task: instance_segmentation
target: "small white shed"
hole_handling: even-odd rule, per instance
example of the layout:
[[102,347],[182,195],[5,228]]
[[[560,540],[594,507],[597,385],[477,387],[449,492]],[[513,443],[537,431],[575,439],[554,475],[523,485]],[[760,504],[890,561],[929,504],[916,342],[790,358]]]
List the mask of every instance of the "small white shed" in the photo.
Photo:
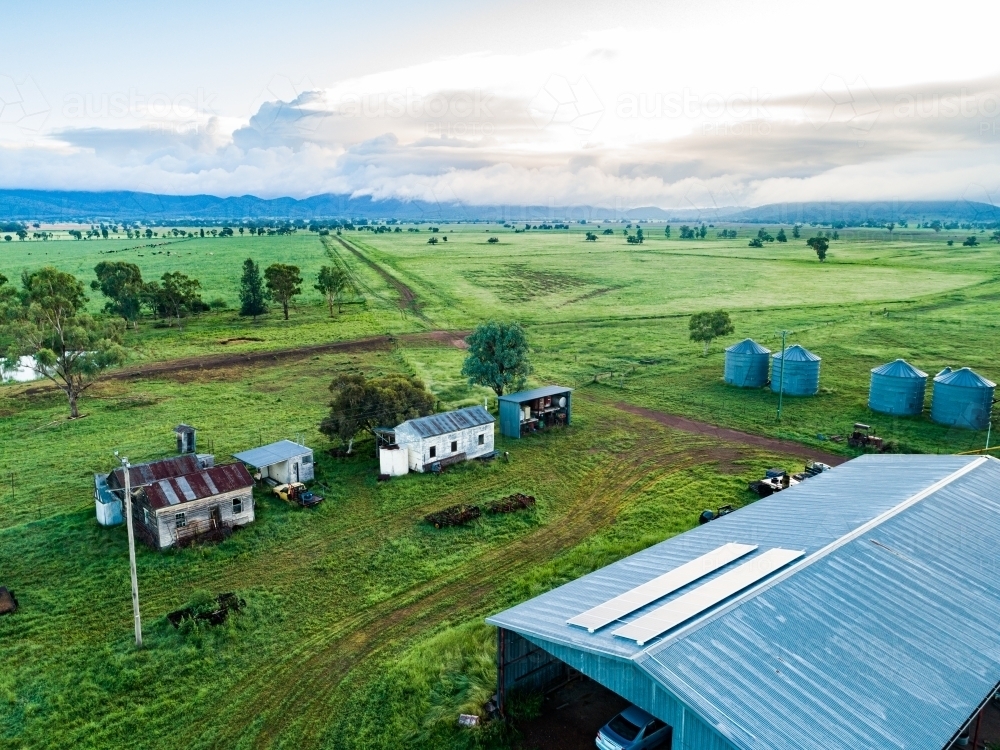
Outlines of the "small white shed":
[[233,457],[255,470],[253,474],[258,479],[271,478],[279,483],[306,482],[314,479],[313,449],[289,440],[280,441],[236,454]]
[[394,429],[395,445],[407,452],[409,469],[420,472],[429,471],[437,462],[443,466],[483,456],[494,452],[494,417],[480,405],[405,421]]

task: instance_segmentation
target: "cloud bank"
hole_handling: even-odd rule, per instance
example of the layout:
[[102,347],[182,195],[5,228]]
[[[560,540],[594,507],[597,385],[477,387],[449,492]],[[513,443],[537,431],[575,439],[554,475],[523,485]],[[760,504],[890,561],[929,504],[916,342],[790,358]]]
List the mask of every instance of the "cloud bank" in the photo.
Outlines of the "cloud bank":
[[453,57],[347,80],[324,88],[275,76],[242,116],[215,112],[201,91],[170,99],[71,97],[53,106],[31,81],[0,80],[0,187],[97,190],[124,189],[166,193],[303,197],[327,192],[473,204],[709,207],[791,201],[970,198],[998,203],[1000,193],[1000,75],[961,80],[873,86],[859,73],[798,75],[792,79],[733,69],[689,70],[679,66],[680,54],[665,60],[651,39],[606,34],[523,55],[486,53]]

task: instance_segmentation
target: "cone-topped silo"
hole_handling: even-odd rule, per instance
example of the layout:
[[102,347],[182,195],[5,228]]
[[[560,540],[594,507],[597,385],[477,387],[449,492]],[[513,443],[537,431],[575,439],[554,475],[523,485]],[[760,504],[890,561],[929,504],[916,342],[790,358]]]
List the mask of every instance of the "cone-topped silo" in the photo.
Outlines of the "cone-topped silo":
[[986,429],[989,423],[996,384],[979,375],[969,368],[965,367],[954,371],[947,368],[934,378],[933,397],[931,411],[932,420],[941,424],[977,430]]
[[788,347],[783,352],[775,352],[772,357],[771,380],[771,389],[775,392],[783,391],[786,395],[814,395],[818,390],[821,358],[810,352],[800,345],[796,344]]
[[903,359],[898,359],[893,362],[872,369],[869,402],[869,406],[872,410],[891,415],[919,415],[923,409],[928,374],[911,365]]
[[726,383],[742,387],[763,387],[767,382],[770,350],[748,338],[729,347],[725,351],[724,379]]

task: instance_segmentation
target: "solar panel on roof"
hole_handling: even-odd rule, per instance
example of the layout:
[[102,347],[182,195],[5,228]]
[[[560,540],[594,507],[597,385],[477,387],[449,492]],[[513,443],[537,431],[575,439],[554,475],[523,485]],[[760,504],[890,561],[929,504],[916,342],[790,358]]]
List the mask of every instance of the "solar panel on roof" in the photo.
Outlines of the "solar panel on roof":
[[566,623],[585,628],[591,633],[697,580],[739,558],[744,556],[757,549],[756,545],[729,543],[686,563],[654,579],[572,618]]
[[761,555],[677,598],[615,631],[614,635],[635,640],[639,646],[727,599],[804,555],[804,551],[775,548],[766,551]]

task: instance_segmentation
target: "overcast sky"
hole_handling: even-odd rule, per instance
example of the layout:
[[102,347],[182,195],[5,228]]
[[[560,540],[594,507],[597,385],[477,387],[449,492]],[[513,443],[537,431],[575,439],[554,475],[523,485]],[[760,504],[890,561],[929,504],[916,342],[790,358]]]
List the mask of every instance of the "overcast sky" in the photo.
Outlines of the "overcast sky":
[[1000,203],[1000,57],[991,36],[1000,17],[1000,3],[955,1],[946,5],[864,2],[574,2],[405,3],[388,0],[346,3],[274,2],[36,2],[6,3],[0,64],[0,187],[304,197],[326,192],[484,204],[706,207],[806,200],[972,199]]

